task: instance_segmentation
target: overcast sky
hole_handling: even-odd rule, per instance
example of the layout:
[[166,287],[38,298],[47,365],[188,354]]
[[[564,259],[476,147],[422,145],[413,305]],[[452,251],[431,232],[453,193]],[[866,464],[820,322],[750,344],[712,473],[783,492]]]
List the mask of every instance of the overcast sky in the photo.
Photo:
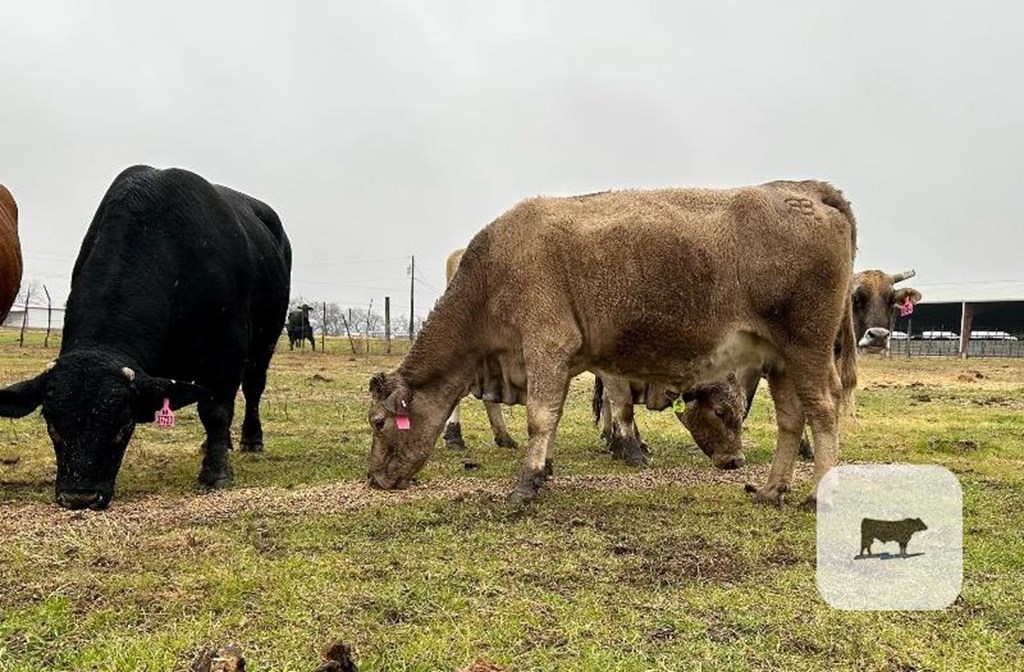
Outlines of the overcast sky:
[[481,2],[35,2],[5,3],[0,11],[0,179],[18,199],[26,279],[44,282],[63,301],[82,236],[107,185],[122,168],[135,163],[184,167],[265,200],[279,212],[294,248],[293,294],[359,306],[390,293],[401,311],[408,301],[408,256],[416,254],[419,304],[426,311],[443,287],[445,255],[524,196],[570,194],[613,188],[740,185],[780,178],[820,178],[840,186],[854,205],[860,228],[857,268],[918,269],[917,287],[951,281],[1022,280],[1024,115],[1024,5],[1015,3],[812,1],[758,2]]

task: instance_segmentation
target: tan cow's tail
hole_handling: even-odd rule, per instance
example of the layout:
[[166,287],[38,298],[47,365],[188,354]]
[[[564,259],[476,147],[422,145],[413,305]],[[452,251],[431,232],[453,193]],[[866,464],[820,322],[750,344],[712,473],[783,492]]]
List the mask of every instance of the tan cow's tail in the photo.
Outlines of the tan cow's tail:
[[842,403],[848,413],[853,416],[855,408],[855,392],[857,381],[857,352],[856,335],[854,329],[852,307],[852,292],[846,292],[844,314],[840,329],[839,342],[840,350],[838,354],[837,363],[842,390]]

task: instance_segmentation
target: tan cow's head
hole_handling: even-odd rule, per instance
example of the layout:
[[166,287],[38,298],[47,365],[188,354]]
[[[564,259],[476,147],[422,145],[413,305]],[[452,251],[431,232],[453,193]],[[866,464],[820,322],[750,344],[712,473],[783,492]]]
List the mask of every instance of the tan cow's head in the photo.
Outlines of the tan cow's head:
[[426,391],[414,392],[399,373],[386,374],[378,372],[370,381],[371,404],[368,417],[372,432],[372,444],[369,462],[368,482],[372,486],[390,490],[408,488],[416,474],[428,460],[445,421],[453,409],[437,399],[436,393]]
[[729,373],[725,380],[701,384],[684,393],[683,399],[686,403],[685,413],[676,412],[677,417],[692,435],[699,448],[709,457],[716,468],[730,470],[742,467],[745,461],[742,449],[742,425],[746,410],[745,392],[738,382],[735,374]]
[[896,284],[915,275],[915,271],[911,270],[901,273],[891,274],[878,270],[865,270],[855,274],[852,283],[852,308],[855,332],[859,348],[866,352],[874,354],[888,350],[893,321],[897,311],[909,311],[922,297],[921,293],[911,287],[895,288]]

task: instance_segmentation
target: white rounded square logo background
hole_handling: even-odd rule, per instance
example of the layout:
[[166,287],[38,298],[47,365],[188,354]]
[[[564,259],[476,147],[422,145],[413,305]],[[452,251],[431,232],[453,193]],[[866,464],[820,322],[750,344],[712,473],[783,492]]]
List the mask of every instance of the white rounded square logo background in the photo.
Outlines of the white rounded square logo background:
[[[947,469],[937,465],[840,465],[829,471],[819,485],[817,519],[817,583],[819,592],[830,606],[844,610],[933,610],[948,607],[960,592],[963,578],[962,517],[962,490],[958,479]],[[861,523],[864,518],[887,521],[921,518],[928,529],[911,534],[904,558],[896,541],[872,541],[870,556],[861,556]]]

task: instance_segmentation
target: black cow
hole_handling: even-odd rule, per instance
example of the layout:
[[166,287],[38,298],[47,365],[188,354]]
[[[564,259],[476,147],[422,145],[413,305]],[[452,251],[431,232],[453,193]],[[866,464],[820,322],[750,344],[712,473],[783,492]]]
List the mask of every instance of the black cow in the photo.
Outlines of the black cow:
[[886,543],[895,540],[899,546],[900,555],[905,557],[909,541],[914,533],[929,529],[920,518],[909,518],[896,521],[880,520],[864,518],[861,524],[861,546],[860,557],[871,556],[871,547],[876,540]]
[[43,374],[0,390],[0,416],[23,417],[41,405],[57,461],[56,500],[62,507],[103,509],[112,498],[116,476],[136,423],[150,422],[166,402],[172,410],[196,402],[206,433],[200,483],[211,488],[227,485],[232,480],[228,454],[235,396],[240,383],[247,401],[240,445],[243,450],[263,450],[259,403],[289,297],[291,249],[278,217],[269,206],[242,193],[213,184],[186,170],[134,166],[120,173],[101,201],[84,241],[73,271],[60,355]]
[[306,304],[302,304],[288,314],[288,318],[286,327],[291,351],[298,344],[301,346],[304,340],[309,340],[311,347],[315,352],[315,340],[313,334],[313,330],[309,320],[309,314],[313,307]]

